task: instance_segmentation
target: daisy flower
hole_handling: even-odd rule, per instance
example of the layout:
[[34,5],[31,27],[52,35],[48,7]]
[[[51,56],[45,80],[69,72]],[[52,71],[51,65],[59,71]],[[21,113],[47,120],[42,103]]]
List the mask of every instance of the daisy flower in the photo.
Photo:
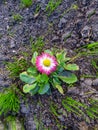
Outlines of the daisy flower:
[[55,57],[50,55],[51,54],[45,53],[43,53],[39,56],[37,56],[36,61],[36,66],[39,72],[42,73],[49,75],[56,70],[57,64],[56,58]]

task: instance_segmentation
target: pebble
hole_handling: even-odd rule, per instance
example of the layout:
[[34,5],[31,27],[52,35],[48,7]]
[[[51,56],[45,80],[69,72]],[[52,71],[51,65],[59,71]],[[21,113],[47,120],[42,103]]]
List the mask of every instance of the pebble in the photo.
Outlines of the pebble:
[[92,84],[92,79],[85,79],[84,83],[88,86],[91,86]]
[[[0,77],[0,89],[4,88],[5,86],[5,88],[9,87],[10,83],[9,79],[8,81],[7,79],[5,82],[4,77]],[[1,76],[1,75],[0,74],[0,76]]]
[[60,121],[64,122],[65,120],[66,119],[62,116],[64,115],[59,115],[58,117]]
[[[94,41],[98,41],[98,23],[96,21],[93,25],[92,23],[92,30],[93,36],[92,36],[94,40]],[[97,20],[97,19],[96,18],[96,20]]]
[[91,29],[90,27],[86,26],[82,29],[81,33],[82,37],[82,38],[86,38],[90,37]]
[[29,106],[23,105],[21,105],[21,113],[26,114],[27,114],[31,111],[30,110]]
[[90,2],[90,0],[78,0],[81,1],[84,6],[87,6]]
[[36,130],[37,128],[36,124],[33,119],[32,121],[31,119],[31,117],[27,123],[28,123],[26,126],[28,130]]
[[48,127],[51,122],[51,120],[50,119],[46,119],[46,123]]
[[76,87],[72,87],[70,88],[69,88],[67,93],[70,94],[76,94],[76,95],[80,93],[78,88]]
[[67,22],[68,21],[64,18],[61,18],[58,25],[59,28],[63,28],[64,26]]
[[15,48],[15,42],[16,41],[12,40],[10,42],[10,46],[11,50],[13,48]]
[[80,122],[79,125],[79,130],[88,130],[88,128],[87,124],[83,121],[84,122]]
[[52,40],[52,42],[59,42],[60,40],[60,38],[58,36],[54,36]]
[[80,80],[83,81],[84,81],[84,77],[81,77]]
[[98,89],[98,78],[92,81],[94,82],[92,84],[97,91]]
[[71,32],[67,32],[62,35],[62,40],[69,38],[71,36]]

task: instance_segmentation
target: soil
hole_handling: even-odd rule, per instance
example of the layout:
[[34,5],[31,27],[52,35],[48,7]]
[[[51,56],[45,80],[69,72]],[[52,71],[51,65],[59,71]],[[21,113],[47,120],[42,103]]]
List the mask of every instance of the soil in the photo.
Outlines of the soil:
[[[98,0],[62,0],[62,2],[54,12],[49,16],[45,9],[49,0],[34,0],[33,5],[28,8],[22,7],[20,0],[1,0],[0,3],[0,86],[0,90],[6,87],[9,87],[12,81],[8,76],[8,72],[6,71],[4,62],[11,62],[12,57],[16,56],[21,57],[20,52],[23,51],[25,52],[30,46],[30,39],[31,37],[36,40],[40,36],[44,37],[45,44],[45,48],[49,48],[56,47],[60,49],[67,49],[68,53],[71,57],[76,54],[75,50],[81,47],[90,43],[98,41]],[[91,62],[92,56],[82,57],[74,61],[79,65],[80,69],[77,73],[78,78],[78,82],[68,89],[68,93],[63,96],[60,95],[57,91],[53,91],[52,95],[48,95],[38,96],[31,97],[27,95],[26,103],[23,101],[21,101],[21,108],[19,114],[18,112],[18,117],[24,118],[24,122],[25,130],[44,130],[43,126],[48,130],[94,130],[94,129],[98,130],[98,120],[92,120],[86,116],[86,122],[82,117],[78,117],[72,113],[67,113],[61,105],[62,100],[68,95],[80,101],[84,102],[88,104],[86,99],[90,97],[94,98],[98,98],[98,78],[81,78],[81,75],[95,75]],[[50,111],[50,106],[52,100],[64,114],[58,114],[60,115],[56,120],[54,116]],[[15,21],[12,16],[19,13],[23,18],[19,21],[20,20]],[[78,9],[71,9],[72,5],[77,5]],[[39,4],[40,7],[39,12],[35,13]],[[92,93],[86,94],[88,92]],[[59,126],[58,126],[60,123],[60,128]]]

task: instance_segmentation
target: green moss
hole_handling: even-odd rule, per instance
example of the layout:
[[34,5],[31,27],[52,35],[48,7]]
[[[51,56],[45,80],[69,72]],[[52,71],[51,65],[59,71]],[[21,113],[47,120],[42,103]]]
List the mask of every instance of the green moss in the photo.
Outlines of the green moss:
[[12,17],[14,21],[22,21],[23,17],[19,14],[13,14]]
[[21,0],[22,4],[26,7],[30,7],[33,3],[33,0]]
[[46,7],[46,12],[48,12],[48,16],[50,16],[60,4],[61,4],[62,0],[57,0],[59,1],[53,0],[49,0],[49,1]]
[[27,60],[22,57],[23,58],[19,59],[15,58],[13,62],[8,62],[6,63],[6,67],[9,72],[9,76],[12,78],[16,78],[19,77],[20,72],[21,72],[27,68],[28,68],[28,64],[29,65]]
[[44,45],[45,45],[43,37],[38,37],[35,41],[31,36],[30,41],[32,52],[33,54],[36,50],[38,52],[42,52],[43,48],[44,50]]
[[4,92],[0,93],[0,115],[4,114],[5,116],[8,112],[17,113],[18,113],[20,106],[20,101],[18,95],[16,95],[15,90],[15,88],[14,90],[11,86],[11,88],[5,90]]

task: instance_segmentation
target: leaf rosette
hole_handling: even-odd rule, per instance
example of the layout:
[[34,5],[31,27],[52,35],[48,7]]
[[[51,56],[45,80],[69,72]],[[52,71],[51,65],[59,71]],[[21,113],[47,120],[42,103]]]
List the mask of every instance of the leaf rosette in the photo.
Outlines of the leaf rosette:
[[50,94],[52,88],[56,89],[62,94],[64,94],[64,91],[62,87],[62,84],[66,83],[67,84],[71,84],[77,82],[77,76],[72,72],[79,70],[79,69],[78,65],[72,63],[72,64],[68,61],[70,61],[70,58],[66,56],[68,52],[64,51],[59,52],[61,53],[53,54],[50,50],[46,50],[40,55],[39,56],[37,52],[34,52],[34,53],[31,60],[32,66],[33,67],[28,68],[27,71],[21,73],[20,75],[20,79],[24,82],[26,83],[23,87],[23,92],[26,93],[30,93],[31,95],[40,94]]

